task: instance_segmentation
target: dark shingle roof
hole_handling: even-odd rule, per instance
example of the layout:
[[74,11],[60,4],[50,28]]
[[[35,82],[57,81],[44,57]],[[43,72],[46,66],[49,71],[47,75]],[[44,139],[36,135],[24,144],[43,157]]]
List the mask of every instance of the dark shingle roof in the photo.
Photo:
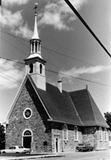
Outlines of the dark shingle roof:
[[53,121],[70,124],[81,126],[95,126],[108,127],[108,126],[97,106],[94,101],[89,92],[87,89],[72,92],[68,92],[64,91],[61,93],[58,88],[50,84],[46,83],[46,91],[37,88],[32,78],[28,75],[27,77],[31,83],[36,92],[40,97],[44,105],[45,109],[50,116],[50,120]]
[[67,92],[63,91],[61,94],[58,88],[52,85],[47,83],[46,86],[46,91],[40,89],[36,87],[36,86],[33,81],[31,77],[29,77],[29,79],[34,86],[34,87],[38,93],[47,111],[52,119],[51,120],[53,121],[65,123],[70,124],[81,126],[82,124],[79,116],[77,112],[76,111],[75,107],[70,96]]
[[102,115],[97,106],[92,97],[87,89],[82,90],[76,91],[70,93],[72,99],[74,104],[75,104],[76,109],[85,127],[86,126],[95,126],[108,127],[108,126]]
[[77,125],[82,125],[80,121],[80,119],[77,112],[76,112],[74,104],[72,102],[71,98],[68,93],[64,91],[61,94],[57,87],[51,85],[47,83],[46,87],[46,91],[45,91],[38,89],[37,90],[48,111],[51,116],[52,117],[54,121],[60,121],[66,123]]

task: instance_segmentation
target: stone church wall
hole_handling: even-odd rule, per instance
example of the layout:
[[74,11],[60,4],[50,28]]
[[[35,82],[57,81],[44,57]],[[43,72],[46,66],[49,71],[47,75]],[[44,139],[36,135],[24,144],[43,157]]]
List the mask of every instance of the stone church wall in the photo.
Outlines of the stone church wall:
[[78,140],[74,140],[74,126],[68,128],[68,139],[66,140],[64,140],[63,136],[63,132],[62,128],[63,124],[59,125],[58,125],[57,129],[56,127],[52,129],[52,151],[55,152],[56,152],[55,149],[55,138],[59,138],[59,152],[74,152],[76,151],[76,147],[78,143],[82,143],[82,134],[79,130],[78,133]]
[[[103,128],[101,135],[102,133],[102,138],[100,141],[100,132],[98,128],[99,127],[86,127],[85,129],[84,127],[83,138],[83,143],[84,143],[88,144],[87,143],[91,144],[94,148],[94,150],[99,150],[108,149],[108,143],[109,141],[107,137],[108,136],[107,134],[105,139],[104,129]],[[109,132],[105,133],[108,134],[108,133]]]
[[[36,98],[38,97],[34,97],[34,92],[31,87],[29,83],[27,82],[25,87],[22,90],[20,94],[9,118],[9,123],[6,130],[6,148],[8,148],[15,145],[22,146],[23,144],[23,134],[24,130],[28,129],[32,131],[32,141],[31,148],[34,153],[34,151],[41,152],[50,152],[52,147],[51,146],[51,134],[49,126],[46,123],[46,119],[47,117],[43,111],[41,107],[40,101]],[[23,113],[26,108],[30,108],[32,111],[32,115],[29,119],[25,119],[23,115]],[[30,89],[30,93],[29,95],[29,91]],[[36,106],[35,104],[36,102]]]

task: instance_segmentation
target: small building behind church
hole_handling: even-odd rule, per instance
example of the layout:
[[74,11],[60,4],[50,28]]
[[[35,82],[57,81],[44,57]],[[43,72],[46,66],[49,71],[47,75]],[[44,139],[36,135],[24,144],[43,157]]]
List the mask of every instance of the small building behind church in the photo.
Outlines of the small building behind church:
[[39,37],[37,25],[37,12],[35,11],[34,33],[30,41],[30,47],[31,49],[29,57],[24,60],[26,69],[26,74],[19,89],[15,98],[8,117],[8,122],[6,130],[6,148],[17,145],[19,146],[23,146],[27,148],[31,148],[31,152],[70,152],[68,151],[76,152],[76,146],[80,143],[89,143],[93,146],[95,150],[108,149],[108,126],[101,113],[98,107],[92,97],[88,89],[88,88],[83,89],[71,92],[68,92],[62,89],[62,81],[59,80],[57,87],[50,84],[46,82],[45,66],[46,62],[43,58],[41,54],[41,41]]

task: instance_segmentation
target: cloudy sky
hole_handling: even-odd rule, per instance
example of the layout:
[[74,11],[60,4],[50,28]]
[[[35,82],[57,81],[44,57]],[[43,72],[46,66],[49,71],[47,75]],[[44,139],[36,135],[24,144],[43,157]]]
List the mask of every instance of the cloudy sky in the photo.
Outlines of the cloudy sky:
[[[42,55],[47,62],[46,69],[47,81],[55,85],[56,85],[56,81],[61,77],[63,81],[63,89],[70,91],[84,88],[88,85],[89,90],[95,101],[102,113],[109,111],[111,112],[111,59],[99,45],[96,41],[79,20],[73,13],[63,0],[40,0],[38,8],[38,23],[39,35],[42,41]],[[34,16],[34,4],[37,0],[2,0],[2,6],[0,9],[0,74],[0,122],[5,121],[10,108],[16,94],[25,74],[25,67],[23,63],[25,58],[30,54],[30,46],[29,41],[32,35],[33,30]],[[109,51],[111,53],[111,4],[110,0],[101,0],[70,0],[75,7]],[[14,61],[7,60],[5,59],[11,59]]]

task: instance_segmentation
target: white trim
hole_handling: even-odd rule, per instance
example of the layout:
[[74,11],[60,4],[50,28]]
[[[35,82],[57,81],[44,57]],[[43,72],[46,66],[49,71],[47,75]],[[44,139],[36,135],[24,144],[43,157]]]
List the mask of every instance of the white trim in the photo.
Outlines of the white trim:
[[27,128],[23,130],[25,131],[22,132],[22,137],[23,137],[25,132],[28,131],[32,132],[31,133],[31,136],[33,136],[33,133],[31,129]]
[[13,109],[14,109],[15,105],[16,102],[21,92],[22,87],[26,81],[27,79],[27,75],[25,75],[21,84],[20,85],[20,86],[17,92],[13,101],[11,105],[11,108],[8,114],[6,119],[7,121],[8,123],[8,121]]
[[[23,115],[25,119],[30,119],[32,115],[32,113],[33,113],[31,108],[25,108],[24,112],[23,110]],[[30,110],[31,111],[31,115],[28,117],[27,118],[25,114],[26,110]]]

